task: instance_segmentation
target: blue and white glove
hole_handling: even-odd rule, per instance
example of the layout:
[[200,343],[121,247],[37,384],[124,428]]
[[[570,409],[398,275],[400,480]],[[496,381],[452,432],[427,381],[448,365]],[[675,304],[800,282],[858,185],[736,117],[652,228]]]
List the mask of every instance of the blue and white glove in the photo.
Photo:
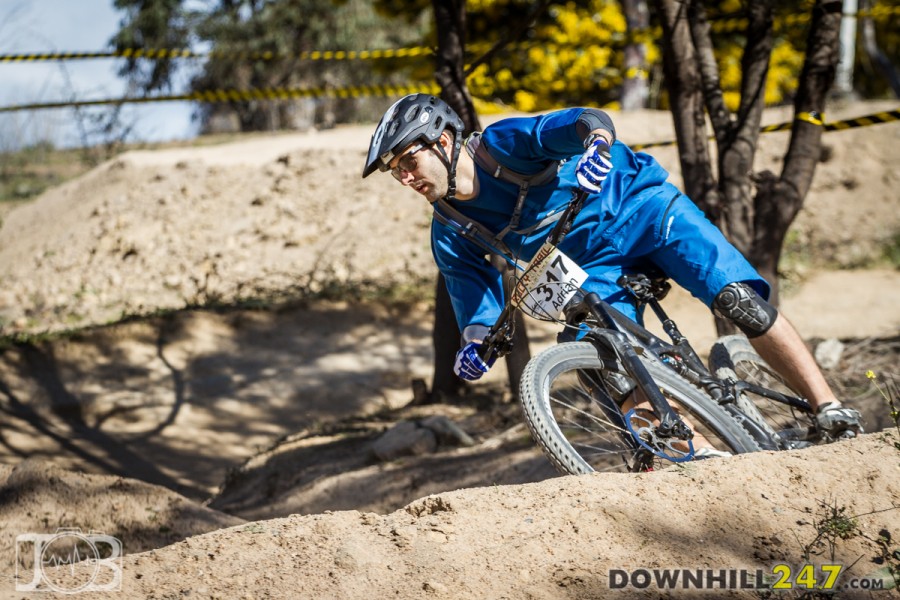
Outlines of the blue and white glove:
[[487,363],[478,355],[478,350],[482,345],[478,342],[470,342],[458,351],[453,369],[455,374],[462,379],[469,381],[474,381],[479,379],[490,369],[494,362],[493,356]]
[[576,165],[576,176],[580,189],[590,193],[599,193],[602,188],[602,184],[613,167],[609,144],[602,138],[598,136],[588,140],[586,150]]

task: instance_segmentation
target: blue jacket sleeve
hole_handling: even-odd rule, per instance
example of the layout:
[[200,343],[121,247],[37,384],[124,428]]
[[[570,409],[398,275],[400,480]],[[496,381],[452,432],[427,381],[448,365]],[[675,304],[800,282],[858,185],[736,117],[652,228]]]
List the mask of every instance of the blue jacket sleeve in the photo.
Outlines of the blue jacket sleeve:
[[550,161],[561,161],[583,153],[584,149],[585,126],[581,118],[586,109],[578,108],[571,108],[532,117],[508,118],[488,127],[482,137],[491,154],[498,162],[515,171],[526,174],[538,173]]
[[485,256],[485,252],[472,242],[455,233],[445,225],[433,220],[432,227],[432,252],[436,263],[445,279],[458,325],[461,332],[471,325],[492,326],[500,314],[504,300],[502,285],[502,277],[499,271],[493,267]]

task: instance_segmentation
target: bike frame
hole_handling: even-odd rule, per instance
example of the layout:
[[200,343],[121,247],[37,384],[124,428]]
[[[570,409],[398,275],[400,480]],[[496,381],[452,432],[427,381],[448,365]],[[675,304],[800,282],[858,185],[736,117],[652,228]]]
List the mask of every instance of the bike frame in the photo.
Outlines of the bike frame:
[[[694,349],[661,307],[659,300],[663,294],[657,295],[644,276],[626,277],[619,279],[619,284],[633,293],[639,305],[649,305],[672,342],[665,341],[619,311],[594,293],[583,294],[582,305],[571,309],[572,317],[566,319],[566,326],[578,329],[590,314],[599,326],[593,327],[584,335],[585,339],[610,351],[618,364],[609,364],[609,370],[626,373],[632,378],[648,400],[659,419],[656,433],[662,437],[689,441],[694,434],[672,408],[639,358],[639,354],[649,354],[676,371],[681,377],[707,391],[712,398],[740,420],[764,449],[776,449],[776,445],[765,431],[751,419],[746,418],[734,404],[738,393],[749,391],[808,413],[810,408],[806,401],[743,381],[725,381],[714,376],[703,363]],[[511,317],[516,309],[508,302],[482,344],[482,357],[486,360],[508,354],[512,345]],[[585,199],[586,193],[577,191],[565,212],[547,238],[547,242],[557,247],[565,236]],[[662,289],[668,291],[667,282]]]

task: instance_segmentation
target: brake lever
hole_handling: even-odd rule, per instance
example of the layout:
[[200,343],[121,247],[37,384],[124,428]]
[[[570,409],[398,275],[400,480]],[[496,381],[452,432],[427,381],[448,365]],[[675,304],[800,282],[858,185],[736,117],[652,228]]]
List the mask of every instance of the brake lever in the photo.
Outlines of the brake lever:
[[510,353],[513,346],[511,336],[505,333],[501,330],[494,334],[489,334],[482,342],[477,351],[478,355],[487,363],[496,358],[500,358]]
[[477,351],[479,356],[486,362],[492,359],[502,357],[508,354],[512,349],[512,343],[511,322],[513,315],[508,306],[507,307],[482,341]]

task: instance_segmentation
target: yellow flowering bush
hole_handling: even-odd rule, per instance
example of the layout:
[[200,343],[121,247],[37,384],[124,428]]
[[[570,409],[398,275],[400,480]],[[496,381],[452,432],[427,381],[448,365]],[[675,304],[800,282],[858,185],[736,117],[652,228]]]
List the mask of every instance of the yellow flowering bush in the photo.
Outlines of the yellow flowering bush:
[[[616,106],[624,78],[624,44],[636,32],[629,32],[619,0],[582,0],[552,3],[541,13],[522,39],[513,41],[470,75],[467,83],[473,95],[487,101],[497,101],[521,111],[533,112],[566,106]],[[795,93],[803,58],[802,48],[810,9],[806,0],[788,0],[779,6],[775,21],[774,42],[765,89],[765,101],[769,104],[785,103]],[[496,42],[510,33],[536,7],[532,0],[468,0],[467,5],[467,61],[474,61]],[[740,26],[715,29],[713,40],[725,104],[734,111],[739,106],[745,36]],[[636,37],[645,45],[646,69],[637,75],[651,78],[651,87],[659,90],[662,57],[658,43],[661,34],[657,28]],[[716,15],[732,18],[740,15],[748,0],[719,0],[706,6],[713,25]],[[417,76],[428,78],[428,68],[415,70]],[[657,107],[665,103],[664,98],[656,97],[652,100]],[[425,7],[428,3],[416,0],[416,7]]]

